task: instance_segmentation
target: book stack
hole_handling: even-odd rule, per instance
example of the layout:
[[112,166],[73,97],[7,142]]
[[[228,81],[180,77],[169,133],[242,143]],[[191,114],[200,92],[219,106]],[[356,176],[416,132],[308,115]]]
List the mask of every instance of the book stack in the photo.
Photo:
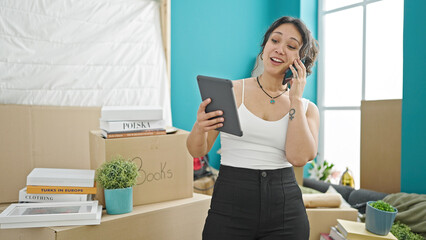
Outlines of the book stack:
[[41,168],[34,168],[27,177],[27,186],[19,191],[19,203],[44,202],[63,202],[86,201],[91,200],[92,194],[96,194],[96,188],[94,179],[95,177],[95,170],[71,169]]
[[320,236],[320,240],[334,240],[329,234],[325,233],[321,233]]
[[390,232],[384,236],[375,234],[368,231],[365,227],[365,223],[345,220],[337,219],[337,225],[331,228],[329,235],[333,240],[375,240],[392,239],[396,240],[397,238]]
[[0,214],[0,228],[4,229],[11,228],[22,228],[79,225],[96,225],[100,224],[102,212],[102,206],[98,205],[98,201],[91,201],[91,194],[96,194],[95,177],[95,170],[71,169],[41,168],[34,168],[27,177],[27,186],[19,192],[19,204],[12,204]]
[[163,119],[163,111],[161,107],[152,107],[146,106],[142,107],[138,106],[103,106],[101,112],[100,127],[102,131],[102,136],[107,139],[115,138],[134,137],[143,136],[162,135],[166,135],[166,127],[165,122]]

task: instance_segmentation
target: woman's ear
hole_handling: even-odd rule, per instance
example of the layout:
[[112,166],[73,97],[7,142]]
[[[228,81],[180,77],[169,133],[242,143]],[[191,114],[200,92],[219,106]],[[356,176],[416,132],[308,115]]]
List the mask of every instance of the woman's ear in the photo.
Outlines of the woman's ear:
[[252,72],[251,76],[253,77],[257,77],[261,75],[263,73],[264,69],[263,60],[262,61],[261,56],[263,53],[262,51],[262,54],[261,54],[256,57],[256,59]]

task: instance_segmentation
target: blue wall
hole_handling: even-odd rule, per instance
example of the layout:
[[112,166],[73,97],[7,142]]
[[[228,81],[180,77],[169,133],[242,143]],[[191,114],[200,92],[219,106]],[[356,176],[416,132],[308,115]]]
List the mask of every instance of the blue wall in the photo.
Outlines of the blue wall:
[[[300,0],[300,17],[311,31],[315,39],[318,39],[318,8],[317,1],[307,0]],[[308,84],[306,86],[304,92],[304,96],[312,101],[312,102],[317,103],[317,69],[316,64],[312,71],[312,73],[307,79]],[[321,51],[321,45],[320,47],[320,53]]]
[[[275,0],[235,0],[197,1],[183,0],[171,2],[171,101],[173,126],[190,131],[196,119],[196,113],[201,100],[196,81],[196,75],[207,75],[225,78],[234,80],[249,77],[259,51],[262,38],[269,25],[276,19],[284,15],[300,17],[300,0],[289,0],[285,1]],[[316,75],[308,79],[307,93],[303,95],[316,103]],[[218,169],[220,157],[216,152],[220,147],[218,140],[209,154],[212,166]],[[314,31],[316,34],[316,16],[314,21],[311,25],[315,27]]]
[[426,170],[426,156],[425,152],[426,146],[426,105],[425,101],[426,97],[426,48],[424,44],[426,41],[426,19],[424,15],[426,8],[426,1],[422,0],[405,0],[404,13],[404,31],[403,46],[404,50],[403,57],[403,93],[402,108],[401,157],[401,192],[418,193],[426,194],[426,186],[425,182]]
[[[277,18],[284,15],[288,15],[302,18],[317,38],[317,5],[310,0],[260,0],[206,1],[172,0],[171,13],[172,33],[171,31],[172,45],[171,92],[173,121],[174,126],[190,131],[196,118],[196,112],[200,102],[200,97],[195,78],[197,74],[203,74],[232,79],[239,79],[249,76],[263,35],[269,25]],[[425,29],[426,21],[423,14],[426,10],[426,0],[406,0],[404,10],[404,69],[402,114],[401,179],[401,191],[406,192],[426,193],[426,186],[423,181],[426,170],[426,159],[423,153],[426,148],[426,105],[424,101],[426,86],[426,49],[423,44],[426,40],[426,33]],[[316,71],[309,77],[305,92],[305,97],[316,103],[317,94]],[[209,155],[213,165],[218,168],[220,156],[214,153],[220,147],[217,141]]]

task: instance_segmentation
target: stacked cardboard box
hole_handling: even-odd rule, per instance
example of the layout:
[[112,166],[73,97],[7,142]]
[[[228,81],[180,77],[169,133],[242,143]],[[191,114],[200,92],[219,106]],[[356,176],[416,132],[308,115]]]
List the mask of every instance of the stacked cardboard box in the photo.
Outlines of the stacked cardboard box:
[[337,219],[343,219],[353,221],[357,221],[358,212],[357,209],[351,208],[308,208],[306,209],[310,225],[310,240],[318,240],[321,233],[326,233],[330,232],[330,227],[337,225]]
[[[133,189],[133,202],[134,206],[177,199],[192,197],[193,191],[193,161],[186,148],[186,139],[189,133],[180,129],[176,133],[163,135],[113,139],[104,139],[99,131],[90,131],[90,153],[91,169],[97,169],[100,165],[106,161],[110,161],[115,156],[119,155],[136,163],[139,169],[140,176],[137,184]],[[98,190],[95,198],[104,206],[103,190],[98,186]]]
[[199,193],[209,195],[211,196],[212,195],[215,182],[215,177],[213,176],[205,176],[207,177],[203,177],[194,181],[194,191],[195,193]]
[[[93,144],[88,140],[93,137],[89,130],[99,129],[100,107],[61,107],[51,106],[5,105],[0,104],[0,131],[2,138],[0,149],[2,153],[0,160],[0,179],[2,183],[0,190],[0,203],[4,203],[0,210],[4,210],[9,204],[18,201],[18,193],[26,184],[26,177],[34,167],[57,168],[88,169],[106,160],[108,155],[120,154],[138,161],[141,173],[139,185],[135,187],[135,206],[132,213],[120,215],[110,215],[103,213],[101,225],[94,226],[50,227],[27,229],[0,229],[0,239],[98,239],[92,233],[104,239],[116,239],[118,233],[122,239],[201,239],[201,232],[210,203],[210,196],[193,194],[193,163],[185,144],[186,138],[189,133],[181,130],[173,134],[132,138],[112,139],[97,139]],[[104,160],[98,157],[91,162],[91,146],[94,154],[104,155]],[[128,152],[137,154],[124,154]]]
[[[136,206],[131,213],[119,215],[109,215],[103,212],[102,220],[100,225],[92,226],[47,227],[39,228],[5,229],[0,230],[0,239],[17,240],[34,240],[38,239],[49,240],[97,239],[108,240],[124,239],[129,240],[137,239],[152,240],[165,240],[176,239],[201,240],[201,235],[204,223],[210,203],[210,197],[202,194],[194,194],[193,198],[188,198],[177,200],[151,204]],[[4,205],[0,207],[0,212],[8,206]]]
[[45,106],[21,105],[10,105],[0,104],[0,181],[1,185],[0,190],[0,203],[9,203],[18,201],[19,191],[26,186],[26,178],[33,168],[39,167],[50,168],[90,169],[89,141],[88,134],[89,130],[99,128],[100,107],[67,107]]

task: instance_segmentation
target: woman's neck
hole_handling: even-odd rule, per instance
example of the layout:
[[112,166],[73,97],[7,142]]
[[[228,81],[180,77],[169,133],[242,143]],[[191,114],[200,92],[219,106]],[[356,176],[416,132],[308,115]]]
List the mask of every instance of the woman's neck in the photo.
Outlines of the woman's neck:
[[281,92],[285,90],[286,86],[282,85],[282,78],[280,77],[269,75],[268,74],[264,72],[259,76],[259,80],[262,86],[266,91],[273,92]]

